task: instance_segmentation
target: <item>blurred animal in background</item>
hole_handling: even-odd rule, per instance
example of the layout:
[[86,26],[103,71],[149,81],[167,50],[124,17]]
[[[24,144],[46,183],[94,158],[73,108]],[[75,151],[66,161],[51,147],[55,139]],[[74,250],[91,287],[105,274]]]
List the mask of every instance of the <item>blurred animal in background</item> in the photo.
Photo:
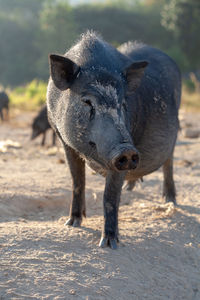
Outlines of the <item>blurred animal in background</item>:
[[7,92],[1,91],[0,92],[0,116],[2,121],[6,120],[7,119],[8,121],[9,107],[9,98],[7,94],[5,93]]
[[45,145],[46,135],[46,133],[48,129],[52,129],[53,130],[52,139],[52,145],[54,146],[56,142],[56,135],[54,131],[51,127],[48,120],[47,113],[47,107],[46,105],[42,107],[38,114],[34,119],[32,125],[32,133],[31,140],[35,139],[37,137],[41,134],[43,134],[43,136],[41,144],[43,146]]

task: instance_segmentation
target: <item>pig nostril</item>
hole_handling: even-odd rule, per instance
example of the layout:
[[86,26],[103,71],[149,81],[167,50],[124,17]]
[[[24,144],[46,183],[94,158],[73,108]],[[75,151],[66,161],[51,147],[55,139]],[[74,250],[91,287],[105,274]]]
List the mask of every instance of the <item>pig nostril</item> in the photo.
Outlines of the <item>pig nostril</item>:
[[128,160],[126,156],[123,156],[117,161],[122,165],[126,164]]
[[137,167],[139,160],[139,156],[137,152],[130,150],[126,150],[128,151],[123,151],[123,153],[122,153],[113,160],[115,168],[117,168],[119,170],[128,170],[135,169]]
[[89,144],[91,147],[95,148],[96,146],[96,144],[94,142],[90,141]]
[[138,155],[137,154],[133,154],[135,155],[132,155],[131,160],[132,158],[132,162],[137,163],[138,163],[139,159]]

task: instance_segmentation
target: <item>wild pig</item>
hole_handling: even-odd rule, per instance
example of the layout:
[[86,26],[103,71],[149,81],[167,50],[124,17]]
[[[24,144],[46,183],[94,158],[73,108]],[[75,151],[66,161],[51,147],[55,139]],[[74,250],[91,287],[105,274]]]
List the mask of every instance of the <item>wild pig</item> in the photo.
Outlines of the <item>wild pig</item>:
[[0,115],[2,122],[5,118],[4,119],[4,114],[3,110],[6,110],[6,119],[8,119],[9,107],[9,98],[7,94],[5,93],[7,92],[1,91],[0,94]]
[[70,213],[70,217],[66,224],[73,226],[79,226],[86,213],[85,202],[85,161],[95,170],[106,177],[103,201],[104,211],[104,224],[101,239],[99,245],[103,247],[109,246],[113,249],[117,249],[118,235],[118,210],[122,185],[125,178],[131,185],[135,181],[163,166],[164,177],[163,194],[165,201],[171,201],[175,203],[175,187],[173,177],[173,152],[179,127],[178,116],[178,109],[180,104],[181,86],[180,73],[174,61],[160,50],[141,44],[129,42],[116,49],[107,43],[103,39],[93,32],[86,32],[77,43],[67,52],[63,55],[51,54],[49,58],[50,68],[50,78],[47,93],[47,103],[49,120],[63,144],[71,173],[73,184],[73,196]]
[[[45,104],[41,109],[38,114],[34,119],[32,125],[32,133],[31,137],[32,141],[34,139],[41,134],[43,135],[42,141],[41,144],[43,146],[45,145],[46,135],[47,130],[50,129],[51,129],[51,127],[48,120],[47,113],[47,107]],[[52,145],[55,145],[56,137],[54,130],[53,129],[52,140]]]

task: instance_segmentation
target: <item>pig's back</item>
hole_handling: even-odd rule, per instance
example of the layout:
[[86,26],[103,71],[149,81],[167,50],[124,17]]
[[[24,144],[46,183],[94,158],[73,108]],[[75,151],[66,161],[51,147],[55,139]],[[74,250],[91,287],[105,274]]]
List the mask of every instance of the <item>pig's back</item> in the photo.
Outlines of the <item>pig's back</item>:
[[157,90],[157,92],[162,94],[166,94],[170,91],[174,92],[175,94],[176,107],[178,109],[180,105],[181,89],[181,77],[180,72],[175,62],[168,55],[164,53],[160,50],[146,45],[141,43],[133,42],[129,42],[119,46],[118,50],[129,58],[133,61],[148,61],[149,64],[145,71],[145,75],[141,83],[141,90],[144,86],[149,96],[149,91]]
[[[140,85],[133,95],[133,99],[128,99],[128,106],[131,113],[130,118],[133,118],[132,125],[133,125],[132,134],[134,143],[141,154],[141,162],[139,167],[135,170],[128,172],[130,176],[134,179],[140,176],[150,173],[160,167],[170,156],[173,151],[178,129],[178,109],[180,105],[181,87],[181,79],[179,70],[175,63],[168,55],[157,49],[141,44],[130,42],[119,47],[118,50],[133,61],[148,61],[148,66],[146,67],[145,72]],[[133,122],[136,115],[136,123]],[[136,106],[137,111],[133,110]]]

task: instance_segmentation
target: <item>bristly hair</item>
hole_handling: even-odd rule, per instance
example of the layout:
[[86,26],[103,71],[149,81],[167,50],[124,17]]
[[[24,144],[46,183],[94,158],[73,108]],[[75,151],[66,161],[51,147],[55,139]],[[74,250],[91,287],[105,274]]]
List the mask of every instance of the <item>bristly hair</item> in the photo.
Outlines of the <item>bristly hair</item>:
[[84,38],[85,40],[89,39],[88,40],[92,39],[96,39],[101,40],[103,39],[100,33],[93,30],[87,30],[87,31],[81,34],[80,36],[80,40],[82,40]]
[[129,51],[130,49],[134,50],[133,49],[135,50],[142,47],[143,46],[145,46],[145,44],[139,41],[129,41],[119,46],[117,49],[118,50],[121,52],[125,53]]
[[91,45],[92,40],[94,42],[98,40],[99,41],[103,41],[103,39],[100,33],[97,32],[93,30],[87,30],[87,31],[79,35],[79,36],[72,45],[69,50],[72,48],[73,48],[78,45],[80,45],[84,40],[84,44],[86,45],[88,45],[86,44]]

